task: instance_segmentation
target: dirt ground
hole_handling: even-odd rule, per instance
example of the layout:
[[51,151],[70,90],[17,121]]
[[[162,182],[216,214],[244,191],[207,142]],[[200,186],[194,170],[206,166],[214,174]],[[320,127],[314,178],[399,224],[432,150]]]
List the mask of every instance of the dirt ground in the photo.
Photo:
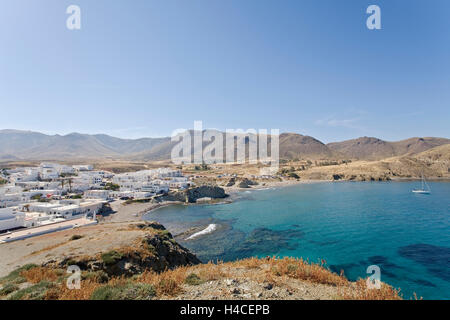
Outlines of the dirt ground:
[[[145,232],[138,230],[130,230],[129,223],[105,223],[97,225],[57,232],[17,241],[6,243],[0,245],[0,277],[5,276],[15,269],[28,263],[41,264],[54,259],[58,260],[70,257],[82,256],[87,255],[91,256],[101,252],[109,251],[115,248],[128,245],[138,238],[143,236]],[[73,235],[82,236],[77,240],[70,240]]]

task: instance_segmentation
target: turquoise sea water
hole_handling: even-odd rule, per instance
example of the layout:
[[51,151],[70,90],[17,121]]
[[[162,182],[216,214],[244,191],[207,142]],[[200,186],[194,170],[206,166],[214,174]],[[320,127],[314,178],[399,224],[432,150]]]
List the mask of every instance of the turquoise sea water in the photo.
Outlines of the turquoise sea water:
[[204,227],[211,223],[217,224],[217,230],[192,240],[185,240],[185,236],[176,237],[177,241],[194,252],[204,261],[220,259],[226,261],[253,256],[285,256],[302,257],[314,262],[324,259],[330,269],[336,272],[344,270],[346,276],[352,280],[367,276],[366,270],[369,265],[378,265],[381,269],[381,280],[401,289],[405,298],[411,298],[414,292],[425,299],[450,299],[450,182],[429,182],[432,191],[430,195],[413,194],[411,190],[420,185],[416,182],[341,182],[305,184],[275,189],[255,190],[241,193],[233,203],[214,205],[171,206],[159,209],[146,215],[144,219],[160,221],[175,235],[193,226]]

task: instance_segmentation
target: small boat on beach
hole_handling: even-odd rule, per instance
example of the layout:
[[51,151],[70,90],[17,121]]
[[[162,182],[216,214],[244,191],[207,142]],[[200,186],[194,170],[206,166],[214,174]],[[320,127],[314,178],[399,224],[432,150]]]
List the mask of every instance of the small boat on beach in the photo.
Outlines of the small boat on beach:
[[422,173],[422,184],[421,189],[413,189],[412,192],[418,194],[430,194],[431,192],[431,190],[426,181]]

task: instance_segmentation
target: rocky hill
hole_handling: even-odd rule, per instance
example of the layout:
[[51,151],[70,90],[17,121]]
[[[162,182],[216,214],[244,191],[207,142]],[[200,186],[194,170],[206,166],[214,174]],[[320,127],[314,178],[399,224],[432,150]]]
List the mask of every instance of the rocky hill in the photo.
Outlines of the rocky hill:
[[[373,290],[368,288],[365,280],[350,282],[344,276],[333,273],[321,264],[311,264],[300,259],[253,258],[227,263],[202,263],[190,252],[176,243],[171,234],[159,223],[117,223],[93,226],[75,230],[69,230],[16,242],[0,245],[0,252],[4,258],[1,263],[7,268],[1,268],[3,277],[0,281],[0,299],[19,300],[23,299],[56,300],[63,299],[136,300],[159,299],[277,299],[400,299],[398,292],[383,282],[380,290]],[[81,270],[80,289],[70,289],[66,286],[70,276],[67,272],[68,266],[77,265]]]
[[280,146],[280,159],[321,159],[338,158],[341,156],[332,150],[326,145],[313,137],[301,135],[293,133],[284,133],[279,136]]
[[317,166],[301,171],[295,171],[297,175],[303,179],[322,180],[339,180],[362,181],[382,181],[407,178],[411,178],[415,179],[419,178],[423,175],[430,179],[450,179],[450,144],[446,144],[417,154],[397,156],[384,159],[371,161],[363,160],[356,161],[349,163],[341,163],[333,165]]
[[[75,159],[79,158],[90,159],[121,158],[125,155],[138,153],[155,149],[155,152],[158,156],[158,151],[165,143],[170,142],[170,138],[121,139],[102,134],[94,135],[74,133],[66,135],[47,135],[35,132],[14,130],[0,130],[0,156],[7,159],[40,160],[52,159],[57,160]],[[167,158],[169,154],[161,154],[162,158]]]
[[371,160],[378,160],[395,156],[410,155],[414,155],[436,147],[450,143],[450,139],[429,137],[423,138],[412,138],[395,142],[388,142],[377,138],[369,137],[362,137],[360,138],[341,142],[329,143],[327,146],[332,150],[341,154],[350,159]]
[[[175,144],[169,137],[161,138],[121,139],[102,134],[93,135],[76,133],[65,135],[47,135],[37,132],[13,130],[0,130],[0,160],[7,161],[30,160],[58,160],[107,159],[137,161],[147,161],[166,160],[170,159],[172,149]],[[281,159],[350,159],[377,160],[389,157],[403,155],[414,155],[438,146],[450,143],[450,139],[440,138],[413,138],[396,142],[388,142],[375,138],[369,138],[365,137],[347,141],[325,144],[313,137],[292,133],[281,133],[279,139],[279,151]],[[247,145],[250,140],[257,141],[255,136],[250,135],[245,141]],[[203,143],[204,147],[208,143]]]

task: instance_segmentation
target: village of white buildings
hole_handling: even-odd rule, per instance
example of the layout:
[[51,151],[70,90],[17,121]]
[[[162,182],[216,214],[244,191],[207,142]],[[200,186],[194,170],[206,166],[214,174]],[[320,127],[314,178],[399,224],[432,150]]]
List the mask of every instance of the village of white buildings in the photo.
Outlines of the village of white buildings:
[[39,234],[96,223],[96,216],[107,202],[131,199],[135,200],[148,199],[157,195],[165,194],[174,189],[185,189],[193,183],[178,170],[164,168],[117,174],[101,170],[94,170],[93,165],[75,165],[71,166],[54,163],[42,163],[37,167],[20,167],[12,169],[1,169],[0,174],[0,230],[0,241],[10,241],[28,237]]

